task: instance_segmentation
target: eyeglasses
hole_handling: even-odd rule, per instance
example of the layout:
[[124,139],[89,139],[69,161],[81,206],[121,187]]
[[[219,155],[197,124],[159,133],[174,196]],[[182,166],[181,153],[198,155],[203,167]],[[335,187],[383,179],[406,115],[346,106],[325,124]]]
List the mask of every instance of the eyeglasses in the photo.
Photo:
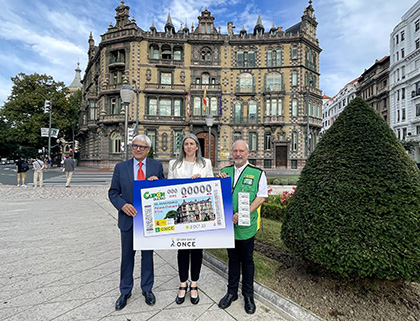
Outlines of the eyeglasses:
[[133,150],[134,149],[142,151],[147,150],[145,149],[149,148],[149,146],[145,146],[134,144],[132,146]]

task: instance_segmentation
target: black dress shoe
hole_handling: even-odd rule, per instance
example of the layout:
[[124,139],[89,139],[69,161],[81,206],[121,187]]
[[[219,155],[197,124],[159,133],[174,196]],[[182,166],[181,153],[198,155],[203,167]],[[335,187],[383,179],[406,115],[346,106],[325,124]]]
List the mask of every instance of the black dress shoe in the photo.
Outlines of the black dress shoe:
[[220,309],[225,309],[229,307],[233,301],[236,301],[238,299],[238,295],[233,295],[229,293],[227,293],[220,301],[218,305]]
[[254,314],[256,309],[256,306],[253,297],[244,297],[245,305],[245,309],[246,313],[250,314]]
[[145,300],[146,304],[151,305],[151,306],[155,304],[156,300],[154,294],[150,291],[145,292],[143,291],[142,293],[144,297],[145,295]]
[[184,296],[182,297],[179,296],[179,292],[178,294],[175,301],[177,304],[181,304],[185,301],[185,297],[187,292],[187,286],[184,287],[180,286],[179,289],[180,291],[183,290],[185,291]]
[[[198,304],[200,299],[199,298],[198,287],[191,287],[190,285],[190,299],[192,304]],[[194,289],[197,293],[197,297],[193,298],[191,295],[191,294]]]
[[126,306],[127,300],[127,299],[131,297],[131,292],[127,294],[121,294],[119,298],[117,299],[116,304],[115,306],[116,310],[120,310],[124,308]]

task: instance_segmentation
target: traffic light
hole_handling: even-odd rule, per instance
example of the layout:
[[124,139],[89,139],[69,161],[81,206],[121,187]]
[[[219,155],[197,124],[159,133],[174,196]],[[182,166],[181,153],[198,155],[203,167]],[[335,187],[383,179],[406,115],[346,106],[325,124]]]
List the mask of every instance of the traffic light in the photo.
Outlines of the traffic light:
[[50,111],[51,107],[51,100],[45,100],[44,105],[44,113],[48,113]]
[[77,152],[78,152],[80,148],[79,141],[75,140],[75,149],[74,147],[76,153]]
[[175,143],[175,149],[176,151],[180,151],[181,149],[182,140],[182,136],[181,132],[176,132]]
[[131,144],[134,137],[134,130],[136,129],[132,128],[128,128],[128,136],[127,143],[130,144]]

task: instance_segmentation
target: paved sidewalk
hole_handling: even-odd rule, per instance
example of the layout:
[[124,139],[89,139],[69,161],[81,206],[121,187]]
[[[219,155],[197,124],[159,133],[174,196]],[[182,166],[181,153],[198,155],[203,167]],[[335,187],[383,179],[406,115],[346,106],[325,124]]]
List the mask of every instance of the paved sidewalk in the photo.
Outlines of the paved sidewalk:
[[[135,275],[135,287],[126,307],[120,311],[115,311],[115,302],[119,295],[120,236],[116,218],[117,213],[107,199],[107,186],[89,186],[66,189],[62,187],[30,189],[21,189],[11,186],[0,186],[0,295],[1,299],[0,320],[107,320],[111,321],[144,320],[198,320],[202,321],[211,320],[296,320],[275,307],[277,299],[268,295],[268,304],[263,304],[261,300],[257,300],[257,312],[253,315],[247,315],[244,310],[242,298],[234,302],[231,307],[225,310],[218,308],[217,303],[226,291],[227,279],[204,264],[199,284],[200,302],[197,306],[190,304],[188,295],[185,304],[177,305],[174,301],[179,283],[176,262],[176,251],[155,251],[155,284],[153,289],[157,300],[156,305],[151,307],[145,304],[139,285],[140,265],[136,264]],[[302,317],[298,320],[319,320],[314,316],[293,306]],[[137,253],[136,262],[140,261]]]

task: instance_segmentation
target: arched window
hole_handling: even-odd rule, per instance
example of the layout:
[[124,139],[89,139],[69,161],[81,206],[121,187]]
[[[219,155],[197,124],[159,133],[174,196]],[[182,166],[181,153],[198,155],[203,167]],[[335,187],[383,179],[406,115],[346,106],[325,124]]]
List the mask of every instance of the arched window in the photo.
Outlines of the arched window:
[[201,83],[204,85],[208,85],[210,82],[210,75],[208,73],[204,73],[202,74]]
[[298,103],[297,99],[292,99],[292,116],[297,116],[298,114]]
[[203,61],[211,61],[212,56],[212,52],[210,48],[206,47],[205,47],[201,49],[200,54],[200,60]]
[[158,45],[151,45],[150,48],[150,59],[159,59],[159,49]]
[[253,90],[253,78],[252,74],[248,73],[244,73],[239,75],[239,91],[242,92],[252,92]]
[[165,60],[171,60],[172,58],[172,51],[170,46],[168,45],[163,45],[162,48],[162,59]]
[[272,72],[272,73],[267,74],[266,79],[266,87],[267,91],[281,91],[282,87],[282,76],[280,73],[276,72]]
[[242,103],[240,101],[236,101],[234,104],[234,122],[237,123],[241,123],[242,121]]
[[110,141],[111,147],[110,145],[111,153],[121,153],[121,134],[117,132],[113,132],[110,137]]

